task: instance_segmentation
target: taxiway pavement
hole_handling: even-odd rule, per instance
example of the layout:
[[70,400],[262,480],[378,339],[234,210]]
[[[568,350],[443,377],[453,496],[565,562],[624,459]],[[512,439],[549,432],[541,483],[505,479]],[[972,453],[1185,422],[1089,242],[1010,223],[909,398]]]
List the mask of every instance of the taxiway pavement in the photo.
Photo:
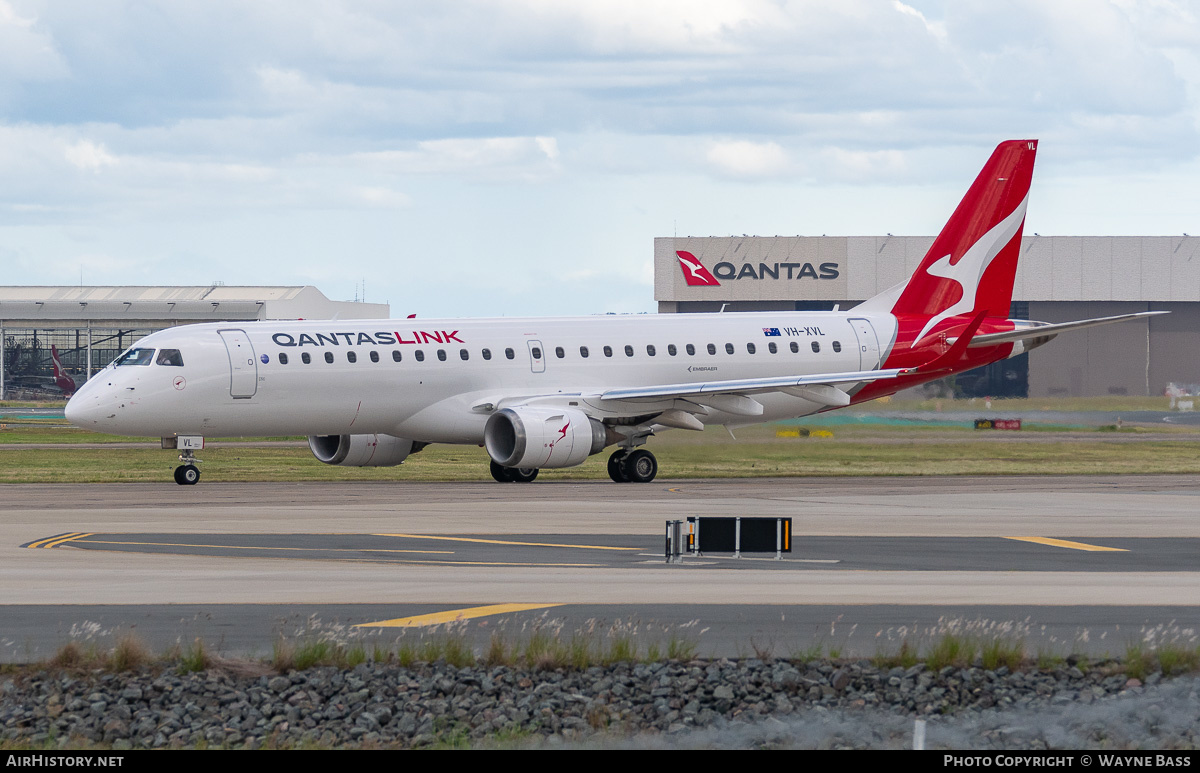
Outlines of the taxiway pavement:
[[[967,619],[1027,625],[1060,642],[1074,636],[1103,641],[1114,654],[1155,626],[1183,638],[1200,625],[1200,476],[1127,476],[1103,477],[741,479],[712,481],[659,481],[645,485],[592,482],[478,483],[322,483],[14,485],[0,489],[0,617],[5,661],[61,643],[74,624],[104,618],[104,631],[128,630],[137,620],[146,637],[157,641],[205,610],[244,632],[280,629],[262,622],[312,612],[325,620],[407,617],[523,602],[547,607],[510,616],[555,614],[574,620],[652,617],[707,628],[704,654],[746,654],[748,631],[772,640],[820,637],[853,617],[866,655],[899,619],[931,631],[947,613]],[[762,556],[737,559],[713,555],[666,566],[662,557],[665,520],[700,515],[791,517],[796,549],[779,563]]]

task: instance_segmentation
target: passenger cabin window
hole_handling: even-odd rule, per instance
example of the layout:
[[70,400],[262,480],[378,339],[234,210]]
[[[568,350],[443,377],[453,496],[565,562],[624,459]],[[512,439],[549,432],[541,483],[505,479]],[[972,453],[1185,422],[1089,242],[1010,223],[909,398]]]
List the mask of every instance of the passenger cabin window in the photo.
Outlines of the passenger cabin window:
[[797,342],[793,341],[794,342],[790,342],[790,349],[792,353],[798,353],[799,347]]
[[131,365],[146,366],[150,365],[153,360],[155,349],[137,348],[129,350],[119,357],[113,364],[117,367]]
[[505,348],[505,354],[506,358],[510,360],[514,359],[515,355],[513,348]]
[[380,359],[379,355],[377,351],[371,351],[369,357],[370,355],[370,360],[374,363],[378,363]]
[[555,348],[555,353],[557,358],[561,359],[565,357],[565,352],[562,346]]
[[357,362],[357,354],[353,351],[347,351],[347,358],[348,362],[353,363]]
[[613,351],[611,347],[607,345],[603,347],[603,350],[605,357],[613,357]]
[[820,349],[820,343],[814,340],[811,344],[811,348],[814,353],[819,353]]
[[677,347],[673,344],[668,344],[668,354],[671,356],[677,356]]
[[652,345],[647,345],[646,349],[648,356],[656,356],[656,348]]
[[484,360],[490,360],[492,355],[490,349],[484,348],[481,353]]
[[302,362],[305,364],[311,364],[311,355],[307,352],[303,352],[301,355]]
[[735,350],[734,346],[730,343],[725,343],[725,349],[728,354],[733,355]]
[[634,353],[633,347],[630,345],[625,345],[624,350],[627,357],[633,357]]
[[749,354],[756,354],[756,348],[754,343],[747,343],[747,350]]
[[465,349],[460,349],[460,357],[463,361],[467,361],[469,358],[469,352]]
[[393,350],[392,357],[393,361],[398,363],[402,361],[402,353],[398,350]]
[[695,355],[695,347],[691,344],[687,344],[685,348],[688,355]]
[[332,352],[324,352],[324,358],[327,363],[332,364],[334,361],[334,356]]
[[581,346],[579,351],[582,358],[588,358],[589,354],[588,346]]
[[284,365],[288,365],[288,354],[280,352],[278,357],[280,364]]
[[842,347],[839,341],[832,341],[832,347],[834,352],[841,352]]
[[161,349],[155,362],[159,365],[170,366],[183,366],[183,360],[179,349]]
[[778,352],[777,346],[775,342],[769,342],[768,347],[770,353],[774,354]]
[[707,346],[707,350],[710,355],[716,355],[716,349],[715,344],[709,343]]
[[423,350],[414,350],[414,355],[415,359],[419,362],[423,362],[425,358]]
[[437,349],[437,356],[439,361],[446,361],[447,357],[445,349]]
[[531,347],[531,355],[534,360],[542,360],[542,350],[538,347]]

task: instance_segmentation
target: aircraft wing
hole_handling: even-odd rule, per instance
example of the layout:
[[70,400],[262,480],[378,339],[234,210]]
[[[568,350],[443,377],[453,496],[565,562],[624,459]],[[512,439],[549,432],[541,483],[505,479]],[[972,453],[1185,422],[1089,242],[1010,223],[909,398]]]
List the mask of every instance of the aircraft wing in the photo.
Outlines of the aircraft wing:
[[[1045,337],[1053,337],[1060,333],[1125,321],[1171,313],[1167,311],[1149,311],[1130,314],[1060,323],[1038,323],[1032,326],[1019,328],[1012,331],[979,335],[975,335],[968,344],[968,348],[979,348],[998,344]],[[953,345],[957,338],[948,338],[946,343]]]
[[601,400],[623,400],[643,398],[669,399],[673,398],[692,399],[706,395],[748,394],[788,390],[798,388],[809,388],[839,384],[867,382],[895,378],[908,369],[886,369],[809,375],[726,380],[694,383],[684,383],[612,389],[608,390],[599,395]]

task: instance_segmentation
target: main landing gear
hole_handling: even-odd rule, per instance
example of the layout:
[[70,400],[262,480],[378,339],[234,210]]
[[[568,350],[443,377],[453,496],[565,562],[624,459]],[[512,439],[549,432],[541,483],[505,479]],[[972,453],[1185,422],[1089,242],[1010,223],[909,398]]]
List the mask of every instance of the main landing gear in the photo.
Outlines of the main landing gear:
[[607,465],[608,474],[614,482],[633,482],[644,483],[651,482],[656,477],[658,466],[656,458],[650,451],[643,449],[631,450],[619,449],[610,456]]
[[538,475],[539,470],[535,468],[511,468],[500,465],[493,460],[490,463],[490,471],[493,478],[498,482],[520,482],[525,483],[533,481]]

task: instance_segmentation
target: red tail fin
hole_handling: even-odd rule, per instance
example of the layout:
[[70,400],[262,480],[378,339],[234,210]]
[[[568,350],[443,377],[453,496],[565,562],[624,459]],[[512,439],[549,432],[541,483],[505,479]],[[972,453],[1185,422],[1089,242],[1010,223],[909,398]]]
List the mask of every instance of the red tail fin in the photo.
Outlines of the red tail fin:
[[892,310],[894,314],[929,316],[929,320],[917,336],[917,342],[947,317],[986,310],[988,316],[1008,316],[1037,144],[1037,140],[1011,140],[999,144],[899,296]]
[[64,393],[73,394],[76,388],[76,385],[73,379],[64,372],[56,347],[52,345],[51,350],[53,370],[55,383]]

